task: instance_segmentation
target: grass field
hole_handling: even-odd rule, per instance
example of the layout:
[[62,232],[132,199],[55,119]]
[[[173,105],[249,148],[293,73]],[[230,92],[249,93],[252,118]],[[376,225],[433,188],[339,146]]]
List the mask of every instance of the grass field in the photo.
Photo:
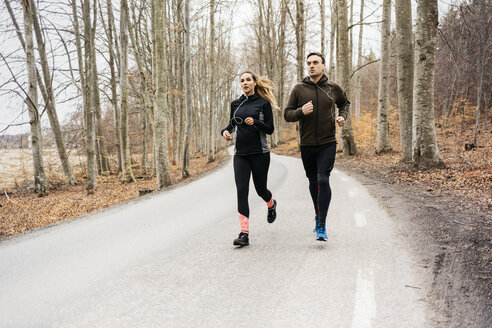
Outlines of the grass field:
[[[31,149],[0,149],[0,192],[8,191],[21,188],[29,188],[33,183],[33,171],[32,154]],[[43,160],[46,174],[49,182],[54,183],[62,182],[65,178],[56,149],[45,149],[43,152]],[[77,153],[71,153],[70,158],[73,168],[76,173],[80,173],[83,169],[83,165],[84,158],[80,158]]]

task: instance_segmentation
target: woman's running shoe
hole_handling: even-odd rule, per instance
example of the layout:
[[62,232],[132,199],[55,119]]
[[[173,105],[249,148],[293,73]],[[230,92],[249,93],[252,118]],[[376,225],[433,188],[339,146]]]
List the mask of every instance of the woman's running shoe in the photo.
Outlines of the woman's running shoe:
[[277,202],[274,198],[273,203],[275,204],[270,208],[268,208],[268,210],[267,219],[268,223],[273,223],[275,221],[276,217],[276,210]]
[[238,246],[248,246],[249,244],[249,235],[246,233],[241,232],[238,237],[233,241],[233,245]]

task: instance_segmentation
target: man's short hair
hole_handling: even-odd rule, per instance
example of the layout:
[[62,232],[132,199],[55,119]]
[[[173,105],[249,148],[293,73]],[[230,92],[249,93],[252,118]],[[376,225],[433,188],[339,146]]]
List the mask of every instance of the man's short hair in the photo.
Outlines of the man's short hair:
[[325,59],[323,55],[319,52],[312,52],[308,54],[306,58],[306,61],[310,56],[314,55],[319,56],[322,60],[322,64],[325,64]]

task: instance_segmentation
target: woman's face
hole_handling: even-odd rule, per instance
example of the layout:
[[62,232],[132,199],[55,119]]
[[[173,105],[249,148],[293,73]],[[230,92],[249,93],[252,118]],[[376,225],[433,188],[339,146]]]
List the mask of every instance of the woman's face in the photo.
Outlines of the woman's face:
[[242,90],[245,95],[250,95],[254,93],[254,88],[256,84],[251,73],[245,73],[240,76],[240,83]]

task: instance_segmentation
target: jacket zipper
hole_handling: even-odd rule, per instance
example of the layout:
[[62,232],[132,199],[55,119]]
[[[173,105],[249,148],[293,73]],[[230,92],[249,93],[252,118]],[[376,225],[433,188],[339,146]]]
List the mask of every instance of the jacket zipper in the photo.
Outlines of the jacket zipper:
[[318,85],[315,85],[316,101],[316,112],[315,129],[315,145],[318,146],[318,123],[319,107],[318,94],[316,86]]

